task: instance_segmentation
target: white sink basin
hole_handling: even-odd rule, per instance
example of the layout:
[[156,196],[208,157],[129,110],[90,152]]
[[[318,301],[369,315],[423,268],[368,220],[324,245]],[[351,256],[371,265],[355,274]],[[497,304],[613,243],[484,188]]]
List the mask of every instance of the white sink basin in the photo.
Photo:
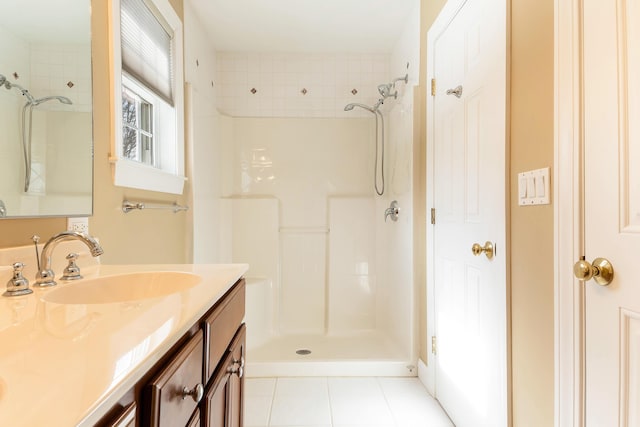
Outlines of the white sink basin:
[[200,282],[201,278],[197,275],[184,272],[164,272],[149,272],[133,273],[100,277],[89,279],[82,279],[76,282],[52,290],[41,298],[45,301],[60,304],[104,304],[134,301],[165,296],[188,289]]

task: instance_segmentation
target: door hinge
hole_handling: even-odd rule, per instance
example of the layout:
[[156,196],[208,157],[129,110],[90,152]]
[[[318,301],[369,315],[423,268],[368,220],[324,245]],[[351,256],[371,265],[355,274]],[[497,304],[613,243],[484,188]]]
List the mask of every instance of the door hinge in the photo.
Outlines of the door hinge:
[[436,212],[435,208],[431,208],[431,217],[430,221],[432,225],[435,225],[436,221]]
[[431,342],[432,346],[432,354],[436,355],[437,353],[437,343],[436,336],[432,336]]
[[436,94],[436,80],[437,79],[433,78],[431,80],[431,96],[435,96]]

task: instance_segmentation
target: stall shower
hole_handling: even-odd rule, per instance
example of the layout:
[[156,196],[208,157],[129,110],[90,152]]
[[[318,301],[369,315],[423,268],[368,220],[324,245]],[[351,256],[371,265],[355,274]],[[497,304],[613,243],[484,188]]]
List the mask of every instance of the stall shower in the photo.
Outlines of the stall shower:
[[[417,374],[417,314],[413,275],[413,114],[414,92],[419,70],[408,65],[419,55],[407,56],[403,50],[402,55],[364,54],[357,55],[251,54],[227,53],[217,55],[217,109],[223,114],[203,113],[207,92],[201,89],[190,94],[194,111],[202,111],[201,127],[194,127],[194,139],[214,128],[220,144],[216,149],[224,161],[217,164],[223,182],[222,197],[205,207],[206,199],[194,200],[195,229],[204,230],[210,226],[212,215],[220,215],[219,245],[214,249],[224,261],[248,263],[246,321],[248,328],[247,376],[342,375],[377,375],[412,376]],[[207,262],[214,254],[204,240],[200,251],[196,240],[194,261]],[[392,214],[398,221],[384,221],[390,205],[396,199]],[[204,159],[204,152],[193,159]]]

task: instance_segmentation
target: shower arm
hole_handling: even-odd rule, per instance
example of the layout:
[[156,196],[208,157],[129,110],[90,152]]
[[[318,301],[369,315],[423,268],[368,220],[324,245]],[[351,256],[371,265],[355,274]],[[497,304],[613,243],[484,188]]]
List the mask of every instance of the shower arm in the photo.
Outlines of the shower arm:
[[400,81],[402,81],[406,84],[408,84],[408,72],[405,76],[394,79],[392,82],[393,87],[395,87],[395,84]]

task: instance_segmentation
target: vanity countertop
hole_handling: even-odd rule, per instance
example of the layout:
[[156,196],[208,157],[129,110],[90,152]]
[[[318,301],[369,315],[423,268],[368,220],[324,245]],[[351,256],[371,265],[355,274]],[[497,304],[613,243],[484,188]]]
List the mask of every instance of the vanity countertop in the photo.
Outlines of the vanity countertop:
[[0,426],[91,426],[160,359],[213,304],[221,298],[248,269],[247,264],[222,264],[218,265],[100,265],[83,270],[84,280],[97,277],[151,271],[187,272],[197,275],[202,279],[193,286],[163,297],[106,304],[60,304],[43,300],[47,293],[63,287],[82,283],[59,282],[57,286],[47,289],[34,289],[34,294],[10,298],[0,297]]

